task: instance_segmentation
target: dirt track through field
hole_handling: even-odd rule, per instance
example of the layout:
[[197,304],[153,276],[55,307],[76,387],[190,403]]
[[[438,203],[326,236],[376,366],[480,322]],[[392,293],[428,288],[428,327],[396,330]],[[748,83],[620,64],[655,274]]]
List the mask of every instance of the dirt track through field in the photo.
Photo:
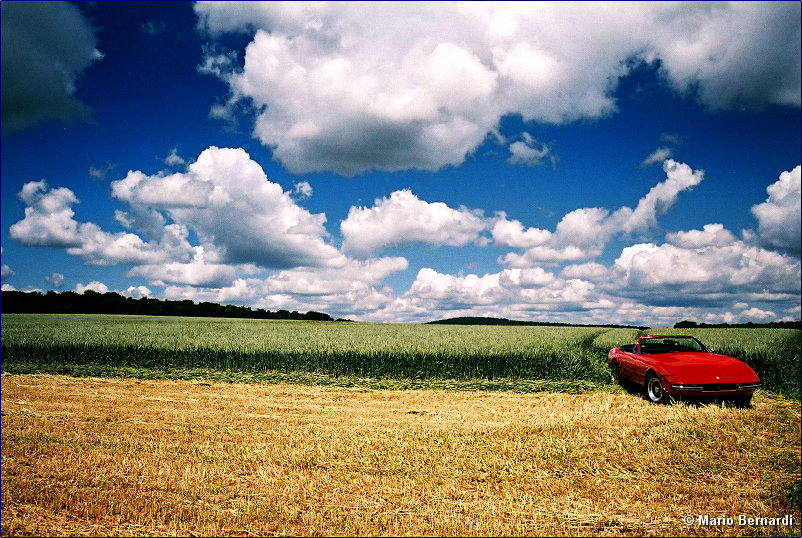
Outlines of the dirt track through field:
[[[79,535],[543,535],[799,535],[800,402],[757,395],[752,409],[730,409],[713,406],[654,406],[629,393],[535,394],[435,391],[383,391],[294,386],[4,375],[2,381],[2,535]],[[763,517],[793,514],[795,527],[684,524],[684,515]]]

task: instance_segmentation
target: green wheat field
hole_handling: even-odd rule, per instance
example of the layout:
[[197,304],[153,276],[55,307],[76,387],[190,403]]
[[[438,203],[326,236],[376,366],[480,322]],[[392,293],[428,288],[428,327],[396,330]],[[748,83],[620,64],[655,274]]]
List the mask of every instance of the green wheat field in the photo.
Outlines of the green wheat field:
[[[236,381],[278,380],[349,385],[364,383],[403,388],[420,385],[438,387],[446,381],[473,388],[531,391],[541,383],[548,390],[576,391],[585,388],[599,388],[611,383],[605,360],[610,347],[631,343],[642,333],[636,329],[573,327],[426,325],[135,316],[3,314],[2,319],[2,370],[11,373],[48,373],[132,377],[209,377]],[[718,352],[742,359],[758,373],[766,390],[788,397],[800,396],[800,331],[788,329],[726,329],[695,329],[691,332]],[[650,329],[650,333],[689,331],[669,329]]]

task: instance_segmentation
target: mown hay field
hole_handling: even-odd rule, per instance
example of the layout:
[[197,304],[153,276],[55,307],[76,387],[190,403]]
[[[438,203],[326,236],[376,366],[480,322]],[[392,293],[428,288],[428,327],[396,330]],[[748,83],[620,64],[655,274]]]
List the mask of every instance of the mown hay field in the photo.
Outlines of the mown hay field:
[[[668,535],[799,536],[800,402],[759,392],[751,409],[735,409],[721,406],[655,405],[624,391],[611,392],[514,394],[473,391],[350,389],[293,385],[268,385],[5,374],[2,379],[2,535]],[[794,525],[698,525],[700,517],[793,517]]]

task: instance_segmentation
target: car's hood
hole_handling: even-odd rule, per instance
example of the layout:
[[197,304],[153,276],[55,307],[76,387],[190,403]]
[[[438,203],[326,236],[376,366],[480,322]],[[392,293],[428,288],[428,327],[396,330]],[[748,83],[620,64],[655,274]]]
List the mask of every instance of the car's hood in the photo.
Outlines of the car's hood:
[[729,356],[712,353],[692,352],[660,354],[660,362],[665,375],[676,377],[678,382],[690,384],[735,383],[748,383],[760,381],[754,371],[745,363]]

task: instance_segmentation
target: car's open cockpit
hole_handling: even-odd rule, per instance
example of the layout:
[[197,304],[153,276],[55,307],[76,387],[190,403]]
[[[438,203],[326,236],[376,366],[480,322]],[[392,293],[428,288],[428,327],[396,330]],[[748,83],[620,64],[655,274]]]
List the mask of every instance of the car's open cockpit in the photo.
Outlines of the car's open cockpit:
[[695,338],[690,336],[668,336],[666,337],[643,337],[638,340],[640,354],[658,354],[688,352],[706,352],[708,351],[704,344]]

